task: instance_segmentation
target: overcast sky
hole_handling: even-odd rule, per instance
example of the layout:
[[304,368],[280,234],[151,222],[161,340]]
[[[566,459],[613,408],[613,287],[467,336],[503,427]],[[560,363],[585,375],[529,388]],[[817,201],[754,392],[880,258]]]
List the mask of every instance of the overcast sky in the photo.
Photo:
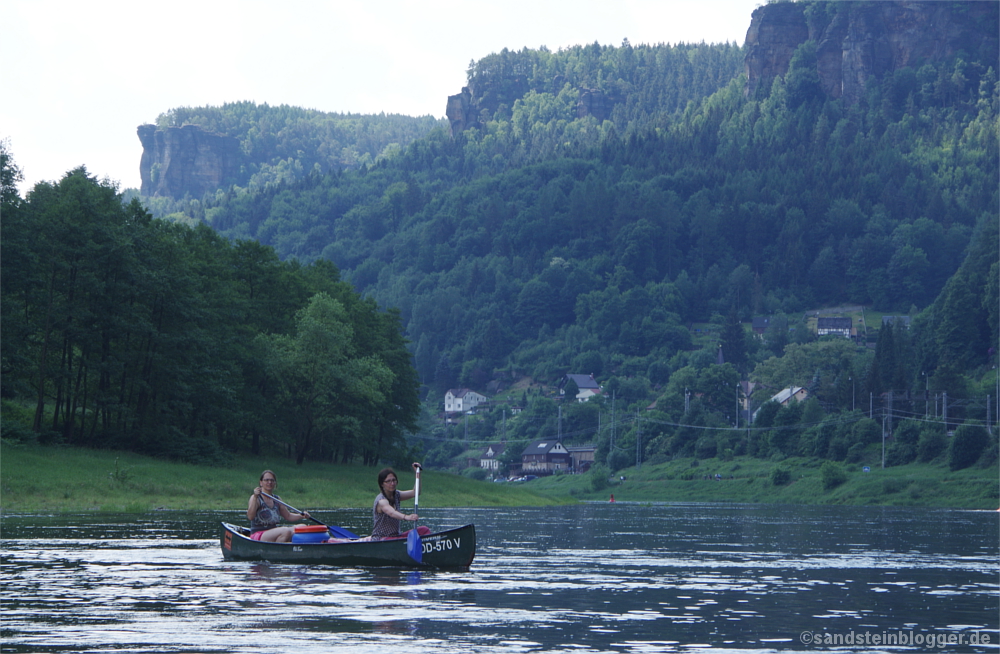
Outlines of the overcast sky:
[[506,0],[498,3],[473,0],[307,0],[285,3],[250,0],[173,0],[163,3],[128,0],[0,0],[0,92],[0,139],[6,139],[25,178],[22,194],[40,180],[55,180],[82,163],[93,174],[117,181],[123,188],[140,186],[138,167],[142,150],[135,129],[174,107],[215,105],[245,100],[274,105],[286,104],[324,111],[444,116],[447,96],[461,91],[469,62],[500,50],[545,47],[555,50],[577,44],[620,45],[625,37],[632,43],[743,43],[753,10],[765,0]]

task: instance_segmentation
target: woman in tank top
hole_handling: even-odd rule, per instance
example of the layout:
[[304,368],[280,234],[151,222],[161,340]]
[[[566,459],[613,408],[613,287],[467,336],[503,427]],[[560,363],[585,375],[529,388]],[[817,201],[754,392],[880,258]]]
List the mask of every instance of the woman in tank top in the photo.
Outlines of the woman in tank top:
[[[414,522],[418,520],[417,513],[405,514],[400,510],[400,501],[410,499],[415,496],[415,490],[401,491],[397,490],[398,478],[395,472],[390,468],[386,468],[378,473],[378,485],[381,492],[375,499],[373,506],[373,528],[370,540],[377,540],[402,537],[406,532],[400,533],[400,521]],[[419,480],[421,465],[415,461],[412,465]],[[429,529],[420,526],[418,533],[430,533]]]
[[301,513],[291,513],[286,506],[262,495],[262,492],[280,499],[274,492],[277,484],[275,473],[270,470],[266,470],[261,474],[259,486],[254,489],[248,505],[247,516],[251,523],[251,539],[272,542],[290,542],[294,533],[294,528],[278,526],[282,518],[291,522],[296,522],[309,517],[309,513],[305,510]]

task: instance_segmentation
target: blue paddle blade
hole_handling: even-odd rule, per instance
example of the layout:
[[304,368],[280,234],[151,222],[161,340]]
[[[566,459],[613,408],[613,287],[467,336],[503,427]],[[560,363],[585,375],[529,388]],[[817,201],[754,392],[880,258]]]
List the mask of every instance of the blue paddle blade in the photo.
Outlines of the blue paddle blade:
[[416,563],[422,563],[422,540],[416,528],[409,530],[407,538],[407,553]]
[[343,538],[355,540],[360,538],[359,536],[347,529],[338,526],[328,525],[328,529],[332,537],[339,538]]

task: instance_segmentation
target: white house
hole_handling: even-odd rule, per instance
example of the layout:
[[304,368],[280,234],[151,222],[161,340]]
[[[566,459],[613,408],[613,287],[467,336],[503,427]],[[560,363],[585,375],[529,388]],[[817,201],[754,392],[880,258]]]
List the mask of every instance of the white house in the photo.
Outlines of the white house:
[[[793,399],[798,402],[804,400],[808,394],[807,390],[803,387],[792,386],[784,389],[772,397],[768,401],[773,401],[783,406],[788,405]],[[755,422],[759,409],[753,413],[753,419]]]
[[486,397],[468,389],[449,389],[445,395],[445,412],[451,413],[456,412],[465,412],[473,409],[481,403],[487,401]]
[[489,445],[481,456],[480,463],[481,468],[494,472],[499,471],[500,462],[498,458],[503,452],[505,448],[505,443],[501,442],[502,443]]
[[560,385],[560,395],[564,395],[565,391],[563,387],[571,380],[575,382],[579,390],[575,397],[577,402],[587,402],[589,398],[601,393],[601,388],[594,378],[593,374],[588,375],[578,374],[566,374]]
[[854,335],[853,331],[852,320],[850,317],[818,317],[817,322],[817,335],[821,336],[828,335],[837,335],[846,338],[850,338]]

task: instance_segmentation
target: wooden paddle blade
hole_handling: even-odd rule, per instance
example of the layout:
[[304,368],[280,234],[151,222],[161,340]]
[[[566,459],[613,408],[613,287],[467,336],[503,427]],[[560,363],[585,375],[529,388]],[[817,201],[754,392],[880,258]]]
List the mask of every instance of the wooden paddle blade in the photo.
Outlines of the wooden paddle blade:
[[416,563],[422,563],[422,540],[418,531],[415,527],[409,531],[407,538],[407,553]]

